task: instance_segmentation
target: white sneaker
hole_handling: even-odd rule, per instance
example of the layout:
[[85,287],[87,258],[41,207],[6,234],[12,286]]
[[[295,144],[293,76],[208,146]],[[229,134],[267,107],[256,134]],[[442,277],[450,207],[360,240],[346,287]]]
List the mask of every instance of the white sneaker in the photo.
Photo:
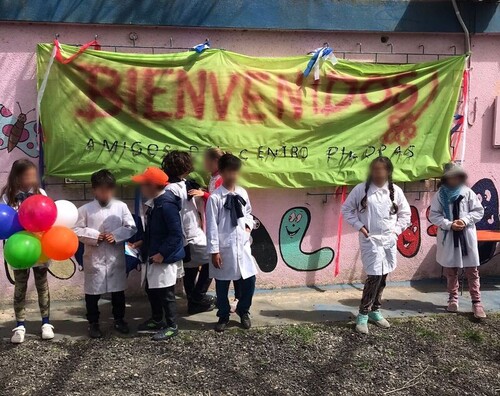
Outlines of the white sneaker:
[[11,338],[11,342],[14,344],[19,344],[24,342],[26,330],[24,326],[23,327],[22,325],[17,327],[12,330],[13,334]]
[[43,340],[49,340],[54,338],[54,330],[53,332],[54,327],[51,325],[47,323],[42,325],[41,330],[42,333],[41,336]]

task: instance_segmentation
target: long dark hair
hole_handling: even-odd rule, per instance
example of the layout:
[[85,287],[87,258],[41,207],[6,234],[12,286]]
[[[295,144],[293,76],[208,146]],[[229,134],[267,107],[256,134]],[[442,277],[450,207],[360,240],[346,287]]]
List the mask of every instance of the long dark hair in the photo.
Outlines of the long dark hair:
[[374,159],[370,164],[370,173],[367,180],[365,184],[365,194],[360,203],[361,205],[361,212],[365,211],[367,207],[367,194],[370,186],[372,182],[371,173],[372,169],[375,164],[380,163],[384,164],[388,173],[388,185],[390,197],[392,203],[391,214],[396,214],[398,211],[398,207],[394,200],[394,186],[392,178],[394,167],[390,159],[384,156],[381,156]]
[[[36,165],[30,161],[26,159],[17,159],[12,165],[12,167],[8,177],[7,184],[3,187],[2,191],[2,195],[5,195],[7,199],[7,204],[10,206],[17,206],[16,196],[19,191],[21,187],[20,182],[21,177],[27,170],[32,169],[36,169]],[[38,185],[33,186],[33,194],[40,194],[40,190]]]

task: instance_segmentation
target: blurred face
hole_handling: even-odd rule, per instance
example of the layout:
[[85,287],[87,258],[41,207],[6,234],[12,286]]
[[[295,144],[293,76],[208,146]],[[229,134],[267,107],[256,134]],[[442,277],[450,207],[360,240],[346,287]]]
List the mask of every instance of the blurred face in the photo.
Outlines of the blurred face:
[[446,181],[446,185],[451,188],[455,188],[460,186],[465,183],[465,178],[462,176],[458,175],[456,176],[452,176],[447,178]]
[[218,168],[218,161],[207,156],[205,156],[204,161],[204,168],[211,174],[217,172]]
[[35,168],[30,168],[23,172],[19,179],[19,186],[21,190],[26,192],[33,188],[33,187],[38,185],[38,176],[37,169]]
[[385,164],[381,162],[377,162],[372,165],[371,170],[371,178],[373,183],[379,187],[383,186],[388,180],[389,176],[389,173]]
[[115,196],[116,188],[115,187],[105,186],[99,186],[95,188],[94,187],[93,192],[95,197],[97,201],[98,201],[102,204],[106,204],[110,202],[114,197]]
[[145,183],[140,185],[140,187],[142,195],[147,199],[152,199],[157,197],[159,193],[164,189],[160,187],[150,183]]
[[239,170],[231,170],[227,169],[225,170],[220,172],[221,177],[223,182],[224,187],[234,187],[237,183],[239,178],[239,174],[240,174]]

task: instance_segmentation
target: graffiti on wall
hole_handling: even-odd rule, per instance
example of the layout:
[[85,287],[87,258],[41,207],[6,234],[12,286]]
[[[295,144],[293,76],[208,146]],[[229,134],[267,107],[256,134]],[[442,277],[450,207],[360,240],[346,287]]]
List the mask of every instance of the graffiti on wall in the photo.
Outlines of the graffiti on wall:
[[254,221],[254,226],[251,235],[252,240],[251,249],[252,255],[255,259],[261,271],[267,273],[271,272],[276,268],[278,260],[276,249],[269,233],[262,222],[257,217],[253,215]]
[[302,249],[302,243],[311,221],[311,212],[305,207],[293,207],[285,212],[280,222],[279,239],[279,245],[281,256],[286,265],[295,270],[300,271],[314,271],[322,269],[329,265],[333,260],[335,255],[334,250],[329,247],[324,247],[312,252],[304,252]]
[[414,257],[418,252],[420,248],[421,242],[421,232],[420,219],[418,210],[415,206],[411,206],[411,223],[409,227],[402,232],[399,236],[397,244],[397,248],[400,254],[405,257],[408,258]]
[[13,113],[13,112],[0,103],[0,150],[6,150],[10,153],[16,148],[20,150],[30,157],[36,159],[39,155],[37,141],[37,133],[35,129],[36,122],[34,120],[27,123],[27,115],[35,110],[33,109],[25,113],[24,113],[18,101],[19,113],[17,117]]

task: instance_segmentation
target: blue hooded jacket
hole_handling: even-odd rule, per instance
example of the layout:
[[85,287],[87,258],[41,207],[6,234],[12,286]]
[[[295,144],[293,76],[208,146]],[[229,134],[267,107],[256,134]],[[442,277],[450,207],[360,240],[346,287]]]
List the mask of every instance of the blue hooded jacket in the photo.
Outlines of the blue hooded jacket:
[[181,200],[170,191],[166,191],[165,193],[154,199],[154,207],[147,210],[146,215],[147,218],[144,242],[144,251],[146,260],[158,253],[164,257],[164,263],[169,264],[174,263],[184,258],[184,246],[182,226],[180,214],[181,206]]

